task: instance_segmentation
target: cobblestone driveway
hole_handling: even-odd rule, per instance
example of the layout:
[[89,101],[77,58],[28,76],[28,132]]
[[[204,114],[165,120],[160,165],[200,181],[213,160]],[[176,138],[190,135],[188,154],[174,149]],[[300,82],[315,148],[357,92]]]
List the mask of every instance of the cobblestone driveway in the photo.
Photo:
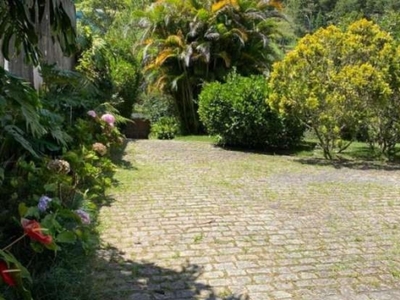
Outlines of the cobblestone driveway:
[[372,166],[361,168],[323,166],[302,161],[298,158],[229,151],[220,149],[206,143],[150,140],[129,142],[124,159],[131,162],[133,167],[120,169],[117,174],[120,184],[110,196],[115,200],[101,210],[99,227],[102,238],[106,244],[99,257],[95,270],[96,278],[103,291],[98,299],[262,299],[342,299],[400,299],[400,171],[376,169]]

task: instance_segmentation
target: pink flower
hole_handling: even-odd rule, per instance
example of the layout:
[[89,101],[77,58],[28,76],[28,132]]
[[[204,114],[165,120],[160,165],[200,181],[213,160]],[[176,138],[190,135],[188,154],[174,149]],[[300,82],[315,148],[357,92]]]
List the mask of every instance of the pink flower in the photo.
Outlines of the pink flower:
[[91,110],[87,112],[88,115],[94,118],[98,117],[97,116],[96,112],[93,110]]
[[107,113],[107,114],[102,115],[101,118],[101,119],[107,123],[111,126],[114,126],[115,118],[113,115]]

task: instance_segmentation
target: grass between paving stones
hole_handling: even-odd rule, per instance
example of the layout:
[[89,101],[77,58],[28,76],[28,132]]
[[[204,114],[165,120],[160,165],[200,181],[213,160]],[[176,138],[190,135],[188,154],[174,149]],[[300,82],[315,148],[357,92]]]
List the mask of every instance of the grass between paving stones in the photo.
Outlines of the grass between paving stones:
[[179,141],[194,142],[202,142],[213,143],[213,144],[217,143],[218,138],[216,136],[200,135],[188,135],[186,136],[179,136],[175,137],[175,140]]
[[[364,161],[374,161],[384,166],[386,159],[370,148],[369,144],[364,142],[353,142],[346,150],[339,154],[337,154],[336,160],[343,161],[351,160]],[[307,136],[299,146],[289,150],[274,150],[274,149],[263,151],[266,153],[274,154],[291,155],[302,158],[310,158],[323,159],[323,152],[318,146],[318,140],[311,134],[307,134]],[[197,135],[190,135],[188,136],[178,136],[174,139],[178,141],[195,142],[204,142],[213,144],[217,144],[218,140],[217,136]],[[400,143],[396,148],[398,154],[395,156],[394,161],[400,161]],[[235,149],[240,151],[246,149]]]
[[[231,195],[245,193],[249,201],[234,204],[248,208],[259,205],[250,199],[261,196],[262,201],[271,202],[272,208],[288,214],[288,220],[294,220],[304,212],[317,212],[324,201],[331,206],[317,224],[308,224],[314,228],[322,228],[327,237],[334,239],[332,232],[342,232],[344,240],[338,238],[337,243],[349,242],[361,248],[368,249],[370,242],[375,240],[378,235],[396,237],[395,228],[377,217],[377,223],[363,224],[363,219],[354,214],[361,214],[368,209],[375,212],[377,216],[389,206],[399,206],[394,195],[400,195],[400,189],[391,185],[390,190],[379,181],[373,182],[353,179],[351,183],[346,182],[352,167],[344,167],[344,171],[324,182],[318,182],[320,176],[339,166],[329,163],[303,161],[302,158],[322,158],[316,151],[301,152],[301,156],[293,155],[289,156],[271,155],[243,151],[239,157],[235,155],[236,151],[228,150],[221,150],[223,154],[215,151],[216,155],[229,155],[229,159],[221,160],[216,157],[209,160],[199,160],[179,162],[166,160],[161,162],[148,161],[135,163],[135,143],[131,143],[126,150],[126,156],[133,162],[131,168],[119,168],[115,178],[120,183],[109,192],[117,199],[122,211],[128,213],[128,206],[123,206],[131,194],[146,194],[149,201],[153,201],[151,194],[152,189],[163,185],[169,174],[179,172],[180,165],[176,168],[175,164],[187,164],[195,175],[196,183],[212,194],[213,190],[223,191]],[[106,278],[118,278],[119,283],[144,280],[142,285],[146,286],[144,273],[146,266],[136,262],[133,253],[130,257],[134,262],[127,262],[126,257],[116,249],[109,247],[108,251],[115,252],[113,257],[102,260],[95,266],[96,274],[109,274],[101,276],[97,282],[101,285],[110,286]],[[354,271],[363,260],[356,255],[346,254],[348,259],[341,262],[332,262],[331,270],[337,277],[344,276],[357,278],[361,275]],[[390,274],[395,278],[400,278],[400,266],[394,259],[400,253],[398,244],[393,240],[391,246],[381,260],[382,264],[386,264]],[[212,248],[218,248],[224,242],[215,237],[214,241],[205,234],[197,233],[192,236],[191,243],[201,246],[205,242]],[[267,241],[260,241],[257,236],[248,235],[241,243],[239,255],[253,254],[253,245],[259,242],[264,245]],[[97,300],[106,296],[110,299],[120,299],[129,294],[129,287],[122,284],[113,292],[99,293]],[[124,225],[109,223],[110,215],[104,212],[100,219],[104,228],[114,227],[116,231],[124,231]],[[380,282],[372,278],[362,283],[375,288],[379,288]],[[329,243],[321,239],[321,252],[331,251]],[[179,261],[182,257],[181,252],[176,251],[171,255],[171,259]],[[355,218],[350,223],[356,230],[343,223],[343,218]],[[372,166],[372,170],[383,168],[385,163],[378,161],[378,167]],[[183,185],[192,179],[176,177]],[[365,145],[355,144],[355,150],[364,149]],[[272,253],[270,259],[274,261],[281,258]],[[286,199],[296,199],[295,204],[283,201]],[[278,184],[274,187],[268,184],[271,179]],[[229,290],[220,293],[222,297],[228,296]],[[384,239],[377,238],[377,242],[385,245]],[[256,181],[260,181],[260,188],[253,186]],[[366,176],[375,177],[367,169]],[[249,184],[253,184],[251,190],[245,190]],[[209,176],[208,170],[212,170],[213,176]],[[383,199],[377,203],[370,200]],[[211,143],[205,139],[201,142]],[[306,253],[306,249],[298,252]],[[132,211],[131,217],[136,216]]]

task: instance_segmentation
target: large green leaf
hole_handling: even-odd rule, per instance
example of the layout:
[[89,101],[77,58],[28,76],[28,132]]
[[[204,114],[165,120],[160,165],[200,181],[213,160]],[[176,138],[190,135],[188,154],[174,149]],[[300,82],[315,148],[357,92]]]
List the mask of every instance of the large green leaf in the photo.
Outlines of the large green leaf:
[[21,146],[35,157],[39,157],[38,153],[33,149],[32,145],[24,136],[24,132],[18,127],[14,125],[8,125],[4,127],[4,130],[12,137],[13,137],[16,142],[18,142]]
[[[21,50],[21,45],[24,50],[24,55],[26,62],[36,65],[39,63],[40,51],[38,47],[39,35],[39,28],[38,24],[44,19],[44,13],[47,4],[49,8],[49,23],[53,38],[58,41],[62,49],[67,55],[72,54],[75,50],[75,30],[72,22],[64,6],[65,2],[61,0],[34,0],[28,1],[12,0],[1,1],[0,6],[0,37],[2,41],[2,52],[5,58],[9,59],[11,55],[15,53],[19,54]],[[12,39],[14,42],[10,48]]]
[[76,235],[73,232],[69,231],[64,231],[57,235],[56,241],[60,243],[68,243],[72,244],[75,243],[76,239]]

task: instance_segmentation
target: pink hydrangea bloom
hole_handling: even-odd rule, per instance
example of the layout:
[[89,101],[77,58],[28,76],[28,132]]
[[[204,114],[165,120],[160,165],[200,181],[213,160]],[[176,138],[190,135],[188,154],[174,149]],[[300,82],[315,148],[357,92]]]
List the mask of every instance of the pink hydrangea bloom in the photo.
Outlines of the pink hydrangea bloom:
[[101,118],[101,119],[107,123],[111,126],[114,126],[115,118],[113,115],[107,113],[107,114],[102,115]]
[[93,110],[91,110],[87,112],[88,115],[94,118],[98,116],[97,115],[95,111]]

